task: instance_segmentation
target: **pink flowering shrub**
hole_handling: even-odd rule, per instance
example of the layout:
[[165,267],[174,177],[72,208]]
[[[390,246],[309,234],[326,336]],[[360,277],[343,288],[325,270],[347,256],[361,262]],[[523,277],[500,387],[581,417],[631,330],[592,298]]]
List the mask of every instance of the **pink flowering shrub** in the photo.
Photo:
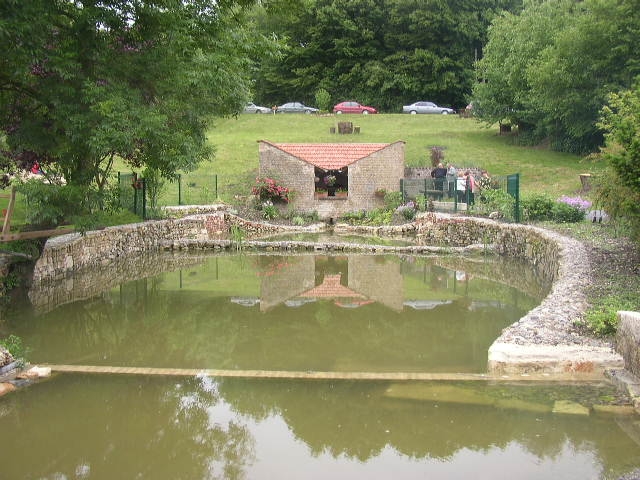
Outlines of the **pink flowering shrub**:
[[252,188],[252,193],[257,196],[262,201],[281,202],[288,203],[290,193],[289,189],[278,184],[273,178],[265,177],[256,177],[256,183]]

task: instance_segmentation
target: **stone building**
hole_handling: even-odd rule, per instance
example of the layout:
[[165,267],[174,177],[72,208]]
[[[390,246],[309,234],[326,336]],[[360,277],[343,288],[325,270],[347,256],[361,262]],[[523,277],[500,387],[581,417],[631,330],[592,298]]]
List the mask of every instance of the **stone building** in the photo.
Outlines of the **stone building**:
[[383,206],[383,198],[375,192],[386,191],[399,191],[400,181],[404,175],[404,141],[398,141],[390,144],[384,143],[342,143],[308,144],[274,143],[262,140],[259,143],[260,167],[260,175],[273,177],[282,185],[295,192],[290,204],[294,209],[302,211],[317,211],[320,218],[327,219],[336,218],[344,213],[372,209]]

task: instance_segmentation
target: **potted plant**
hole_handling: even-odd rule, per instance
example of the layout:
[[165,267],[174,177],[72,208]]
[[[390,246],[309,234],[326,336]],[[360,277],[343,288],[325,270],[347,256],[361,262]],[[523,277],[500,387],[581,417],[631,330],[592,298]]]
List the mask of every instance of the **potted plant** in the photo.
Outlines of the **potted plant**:
[[324,177],[324,184],[325,184],[327,188],[327,192],[328,196],[335,196],[335,192],[336,188],[335,189],[336,179],[337,181],[336,176],[332,174],[329,174]]

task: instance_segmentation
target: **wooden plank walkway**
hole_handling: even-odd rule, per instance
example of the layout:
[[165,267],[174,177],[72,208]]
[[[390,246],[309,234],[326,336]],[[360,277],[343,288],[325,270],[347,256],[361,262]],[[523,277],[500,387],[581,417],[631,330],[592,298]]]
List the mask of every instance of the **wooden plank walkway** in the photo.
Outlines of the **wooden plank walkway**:
[[191,377],[200,376],[238,378],[343,380],[396,381],[473,381],[496,382],[557,382],[570,383],[574,382],[587,383],[603,381],[605,377],[599,373],[583,374],[562,373],[552,374],[528,374],[496,375],[472,373],[438,373],[416,372],[332,372],[308,371],[233,370],[211,369],[169,368],[129,367],[85,365],[58,365],[46,364],[41,366],[51,368],[52,372],[141,375],[148,376],[162,376]]

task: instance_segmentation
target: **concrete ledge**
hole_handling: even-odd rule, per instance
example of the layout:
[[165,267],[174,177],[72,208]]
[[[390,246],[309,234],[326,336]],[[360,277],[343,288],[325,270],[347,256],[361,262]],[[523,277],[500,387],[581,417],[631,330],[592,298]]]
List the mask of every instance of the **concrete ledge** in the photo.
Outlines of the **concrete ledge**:
[[522,345],[496,342],[489,348],[488,371],[494,374],[546,373],[553,374],[564,373],[605,375],[606,370],[624,368],[624,363],[621,357],[610,348],[585,345],[546,345],[542,344]]

